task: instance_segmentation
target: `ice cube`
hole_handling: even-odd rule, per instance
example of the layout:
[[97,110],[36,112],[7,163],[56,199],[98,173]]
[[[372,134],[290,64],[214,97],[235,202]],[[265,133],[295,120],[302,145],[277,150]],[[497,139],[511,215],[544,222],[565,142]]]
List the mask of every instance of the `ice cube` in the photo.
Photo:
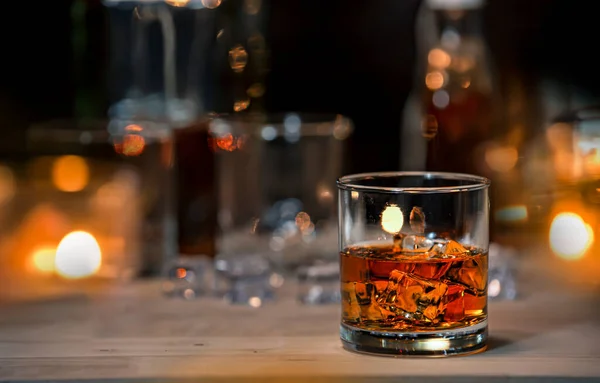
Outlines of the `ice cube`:
[[394,248],[398,251],[420,253],[425,253],[431,250],[435,243],[430,239],[426,237],[417,235],[411,235],[399,233],[394,236]]
[[355,295],[359,305],[363,306],[371,304],[374,293],[375,287],[370,283],[355,283]]
[[409,220],[411,229],[414,233],[421,234],[425,232],[425,215],[421,208],[414,206],[410,213]]
[[355,321],[360,321],[360,307],[357,300],[355,288],[356,282],[347,282],[342,284],[342,307],[343,315],[346,320]]
[[388,281],[386,280],[380,280],[378,281],[372,281],[373,285],[375,286],[376,294],[376,295],[377,300],[381,294],[384,293],[387,288],[388,284]]
[[376,298],[377,294],[377,287],[372,283],[351,282],[353,283],[343,283],[343,288],[342,297],[343,305],[342,305],[344,316],[347,320],[366,321],[374,321],[392,318],[395,314],[384,308],[379,305]]
[[442,300],[448,289],[448,285],[442,282],[431,280],[397,270],[394,270],[390,273],[388,286],[385,292],[380,295],[377,302],[384,308],[404,317],[409,320],[418,320],[432,322],[437,322],[440,315],[443,312],[445,305]]
[[457,322],[463,320],[465,316],[465,308],[464,295],[465,289],[463,286],[456,284],[448,284],[448,290],[443,300],[445,306],[444,315],[444,320],[450,322]]
[[480,295],[484,293],[487,285],[487,265],[484,264],[484,259],[477,260],[473,259],[466,259],[460,266],[451,268],[446,274],[446,277],[451,281],[462,285],[473,294]]
[[447,257],[464,255],[468,253],[468,251],[464,246],[457,242],[453,240],[449,240],[445,245],[444,251],[444,255]]
[[402,244],[402,248],[406,250],[421,252],[426,252],[430,250],[434,244],[432,240],[426,237],[415,235],[408,235],[403,238]]
[[446,240],[444,241],[436,241],[435,245],[431,246],[430,254],[431,258],[454,258],[470,253],[464,246],[457,242],[453,240]]

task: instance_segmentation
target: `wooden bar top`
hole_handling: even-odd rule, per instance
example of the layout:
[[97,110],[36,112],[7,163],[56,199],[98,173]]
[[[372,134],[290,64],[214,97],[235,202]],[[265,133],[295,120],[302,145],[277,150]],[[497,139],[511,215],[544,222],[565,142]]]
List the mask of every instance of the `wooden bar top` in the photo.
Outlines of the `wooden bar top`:
[[536,381],[540,378],[559,381],[581,379],[600,380],[600,300],[595,290],[561,292],[535,288],[516,301],[491,301],[489,311],[490,335],[489,349],[484,353],[463,357],[439,358],[396,358],[359,355],[343,350],[338,335],[339,305],[305,306],[295,301],[292,283],[283,287],[277,299],[258,308],[230,305],[215,298],[201,298],[190,301],[166,298],[161,295],[158,282],[137,282],[126,286],[49,301],[0,305],[0,381],[60,382],[65,381],[108,382],[225,382],[230,381],[297,382],[391,382],[400,377],[410,381]]

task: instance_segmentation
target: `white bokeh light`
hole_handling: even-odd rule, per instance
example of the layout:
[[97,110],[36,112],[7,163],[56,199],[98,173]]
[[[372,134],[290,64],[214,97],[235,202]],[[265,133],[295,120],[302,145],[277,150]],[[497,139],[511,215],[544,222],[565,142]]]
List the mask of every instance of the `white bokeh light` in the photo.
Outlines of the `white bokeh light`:
[[56,250],[55,263],[55,269],[58,274],[67,279],[76,279],[88,277],[96,273],[101,265],[101,250],[97,241],[91,234],[83,231],[76,231],[68,234],[62,239]]

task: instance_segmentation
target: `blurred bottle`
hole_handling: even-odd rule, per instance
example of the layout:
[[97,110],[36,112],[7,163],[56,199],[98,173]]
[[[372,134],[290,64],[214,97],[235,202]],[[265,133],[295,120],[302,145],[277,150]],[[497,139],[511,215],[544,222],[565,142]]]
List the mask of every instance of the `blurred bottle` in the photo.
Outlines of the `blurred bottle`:
[[224,2],[220,0],[191,0],[178,2],[179,6],[169,8],[176,32],[177,56],[188,56],[189,60],[179,60],[176,67],[177,89],[185,98],[193,100],[196,107],[192,118],[187,122],[178,124],[174,132],[178,162],[178,214],[180,255],[185,257],[200,255],[214,258],[217,251],[215,237],[217,233],[219,210],[219,193],[214,148],[214,144],[207,131],[211,120],[216,116],[261,112],[265,90],[264,79],[266,72],[266,44],[262,33],[265,1],[235,0]]
[[[167,264],[167,269],[176,271],[171,275],[186,275],[169,290],[175,295],[183,293],[186,298],[191,298],[206,291],[205,278],[200,277],[217,253],[215,238],[217,229],[219,198],[213,146],[208,134],[209,121],[219,115],[254,112],[262,110],[266,53],[265,40],[262,35],[265,1],[236,0],[104,0],[110,17],[110,91],[111,105],[109,113],[112,120],[128,123],[142,119],[152,121],[153,125],[167,130],[173,145],[175,158],[172,184],[176,187],[174,203],[177,211],[178,251]],[[189,273],[178,272],[179,268],[190,269]]]
[[142,0],[134,1],[104,0],[109,19],[109,82],[111,133],[115,134],[133,123],[140,125],[140,121],[151,127],[154,135],[159,134],[166,143],[165,149],[172,159],[168,174],[163,186],[173,208],[173,221],[170,227],[176,227],[177,231],[164,234],[174,241],[178,244],[164,256],[162,267],[153,267],[153,276],[181,255],[185,256],[196,255],[214,257],[216,221],[216,195],[214,183],[212,153],[208,146],[206,116],[213,100],[209,96],[214,85],[216,66],[212,66],[218,30],[217,19],[217,10],[221,2],[193,0],[185,1]]
[[417,21],[417,47],[420,59],[417,69],[416,84],[405,111],[405,119],[403,128],[404,146],[402,153],[402,164],[405,169],[470,173],[481,175],[492,179],[492,237],[506,220],[511,224],[522,219],[525,208],[521,191],[522,177],[519,158],[523,155],[524,143],[528,135],[527,102],[524,91],[517,81],[507,81],[504,88],[511,95],[506,106],[503,102],[482,29],[484,0],[427,0],[423,5]]
[[427,141],[425,167],[432,171],[448,171],[480,174],[478,152],[479,146],[492,136],[494,109],[492,72],[489,66],[487,47],[483,38],[481,29],[482,23],[481,9],[483,0],[429,0],[424,4],[432,13],[435,37],[427,50],[426,72],[423,80],[421,101],[423,106],[423,115],[421,123],[422,135]]

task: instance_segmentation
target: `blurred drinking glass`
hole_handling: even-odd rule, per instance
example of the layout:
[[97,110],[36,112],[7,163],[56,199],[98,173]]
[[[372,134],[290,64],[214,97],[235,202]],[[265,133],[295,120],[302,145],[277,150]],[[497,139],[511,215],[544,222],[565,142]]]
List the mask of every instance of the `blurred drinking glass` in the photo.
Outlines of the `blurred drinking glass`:
[[[7,262],[9,272],[4,278],[7,294],[26,295],[56,291],[71,292],[92,282],[111,281],[106,287],[118,286],[117,282],[159,275],[164,265],[175,255],[174,216],[172,201],[172,143],[168,130],[161,130],[148,121],[125,125],[119,134],[109,134],[106,121],[80,122],[67,120],[49,122],[33,126],[27,132],[27,159],[13,159],[10,167],[0,167],[1,200],[4,204],[0,217],[6,221],[1,234],[0,246],[3,256],[0,263]],[[81,282],[63,286],[58,281],[69,280]],[[24,282],[26,286],[19,286],[19,282]]]
[[271,298],[274,288],[279,287],[287,277],[298,278],[301,286],[296,295],[304,303],[324,303],[338,300],[338,269],[336,211],[334,185],[342,170],[345,141],[352,132],[351,121],[339,115],[308,115],[290,113],[279,115],[251,114],[213,119],[209,132],[216,157],[219,197],[219,232],[217,244],[217,270],[228,284],[226,294],[234,303],[251,303]]
[[262,107],[267,51],[262,29],[264,2],[207,0],[104,0],[110,19],[110,53],[109,78],[111,106],[109,112],[110,118],[117,121],[148,120],[172,129],[175,143],[176,194],[179,255],[166,269],[166,292],[172,296],[182,296],[188,299],[210,291],[212,263],[215,255],[215,239],[217,223],[216,179],[213,153],[208,146],[208,124],[214,113],[243,112]]

